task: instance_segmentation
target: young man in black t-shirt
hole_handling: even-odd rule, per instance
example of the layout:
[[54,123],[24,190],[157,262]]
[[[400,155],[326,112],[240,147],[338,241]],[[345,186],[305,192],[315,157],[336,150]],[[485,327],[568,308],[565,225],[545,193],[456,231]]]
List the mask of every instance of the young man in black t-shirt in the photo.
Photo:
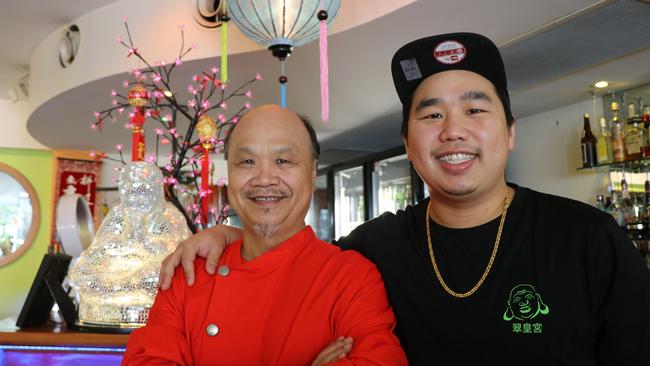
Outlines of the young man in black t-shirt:
[[[398,322],[396,331],[411,363],[415,365],[477,364],[494,365],[523,363],[545,365],[650,365],[650,279],[639,254],[610,216],[580,202],[541,193],[506,183],[504,176],[508,155],[515,145],[515,125],[511,112],[504,67],[498,48],[484,36],[468,33],[452,33],[425,38],[410,43],[398,50],[392,61],[393,80],[403,107],[402,137],[410,160],[429,188],[430,198],[395,214],[387,213],[365,223],[337,242],[342,247],[359,251],[376,264],[383,276]],[[166,287],[174,266],[182,261],[190,282],[193,277],[192,261],[196,253],[207,255],[211,272],[225,244],[240,235],[236,229],[218,226],[186,242],[164,263],[161,275],[162,288]]]

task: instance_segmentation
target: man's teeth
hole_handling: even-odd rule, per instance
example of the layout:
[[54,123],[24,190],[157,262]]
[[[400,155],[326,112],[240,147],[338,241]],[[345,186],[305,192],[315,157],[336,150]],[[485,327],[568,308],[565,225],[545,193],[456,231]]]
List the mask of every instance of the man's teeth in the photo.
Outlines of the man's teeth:
[[280,199],[280,197],[255,197],[254,200],[259,201],[275,201]]
[[460,164],[474,159],[476,156],[472,154],[458,153],[457,154],[453,154],[445,155],[439,158],[442,161],[449,164]]

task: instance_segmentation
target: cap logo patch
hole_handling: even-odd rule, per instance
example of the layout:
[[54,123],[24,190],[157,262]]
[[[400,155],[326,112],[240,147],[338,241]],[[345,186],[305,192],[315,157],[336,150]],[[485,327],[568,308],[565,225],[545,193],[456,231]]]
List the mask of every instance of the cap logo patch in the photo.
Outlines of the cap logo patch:
[[463,60],[467,56],[467,51],[464,45],[458,41],[448,40],[440,43],[436,46],[433,53],[436,60],[441,63],[450,65],[451,64],[455,64]]
[[422,74],[415,58],[411,58],[409,59],[401,60],[400,65],[404,74],[406,81],[411,81],[417,79],[422,78]]

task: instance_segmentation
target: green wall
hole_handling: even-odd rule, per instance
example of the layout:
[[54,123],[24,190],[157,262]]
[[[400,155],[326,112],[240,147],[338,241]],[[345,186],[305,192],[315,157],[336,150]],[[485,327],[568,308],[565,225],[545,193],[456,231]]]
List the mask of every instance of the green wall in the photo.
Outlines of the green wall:
[[0,268],[0,320],[9,317],[17,317],[42,259],[47,250],[49,243],[52,220],[52,194],[53,156],[52,151],[43,150],[0,148],[0,162],[8,165],[19,171],[32,185],[37,194],[41,210],[40,225],[33,244],[30,248],[14,261]]

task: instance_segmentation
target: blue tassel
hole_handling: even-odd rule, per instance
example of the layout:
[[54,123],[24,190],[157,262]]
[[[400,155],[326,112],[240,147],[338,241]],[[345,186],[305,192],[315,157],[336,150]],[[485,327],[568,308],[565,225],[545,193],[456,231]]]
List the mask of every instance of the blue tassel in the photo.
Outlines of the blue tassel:
[[286,108],[287,107],[286,94],[286,83],[282,83],[284,84],[281,84],[281,106],[282,108]]

